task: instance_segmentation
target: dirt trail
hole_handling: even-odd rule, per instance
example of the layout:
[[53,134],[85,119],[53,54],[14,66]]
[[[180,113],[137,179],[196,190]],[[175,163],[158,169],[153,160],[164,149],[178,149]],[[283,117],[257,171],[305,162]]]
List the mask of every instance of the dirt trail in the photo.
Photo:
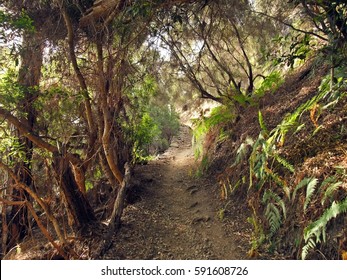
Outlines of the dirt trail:
[[115,238],[113,246],[103,258],[110,259],[242,259],[246,258],[247,243],[246,238],[242,233],[243,227],[236,221],[222,222],[218,217],[219,204],[218,198],[213,195],[216,183],[206,179],[195,179],[191,176],[193,171],[194,159],[191,144],[191,135],[189,127],[182,127],[179,136],[174,139],[168,151],[147,165],[137,167],[136,174],[140,174],[138,186],[135,193],[136,201],[127,207],[124,212],[122,228]]

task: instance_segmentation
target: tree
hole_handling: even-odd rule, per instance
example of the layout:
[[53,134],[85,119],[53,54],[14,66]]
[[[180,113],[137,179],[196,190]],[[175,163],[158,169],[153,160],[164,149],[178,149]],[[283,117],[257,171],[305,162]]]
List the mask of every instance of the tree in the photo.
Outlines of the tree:
[[159,27],[154,31],[163,43],[167,45],[171,52],[172,58],[199,92],[202,98],[208,98],[222,103],[237,104],[243,106],[247,104],[248,98],[254,92],[256,79],[261,78],[264,66],[261,60],[261,50],[268,42],[265,38],[272,39],[265,35],[273,30],[253,28],[258,24],[264,25],[258,17],[251,13],[250,4],[246,1],[234,3],[223,1],[214,1],[205,5],[197,5],[193,8],[185,6],[173,7],[169,15],[162,13],[157,19]]
[[305,12],[310,18],[317,29],[327,35],[330,40],[335,41],[336,45],[340,42],[345,42],[347,39],[347,19],[346,10],[347,6],[346,2],[342,0],[336,1],[318,1],[312,0],[308,1],[298,0],[293,0],[289,2],[295,5],[301,5]]
[[[40,80],[43,55],[43,41],[41,36],[41,32],[36,30],[34,23],[26,13],[22,11],[16,15],[5,17],[3,21],[15,28],[19,28],[22,32],[22,45],[19,54],[21,63],[16,84],[19,90],[19,97],[16,101],[16,110],[21,122],[25,122],[30,130],[33,130],[36,122],[36,112],[33,105],[38,95],[38,88]],[[16,174],[18,174],[20,181],[31,189],[35,189],[32,179],[31,168],[31,164],[33,153],[33,143],[27,138],[20,135],[19,131],[15,130],[13,134],[18,140],[18,145],[22,155],[21,161],[17,162],[14,169]],[[12,219],[9,231],[9,236],[3,237],[3,247],[8,242],[10,246],[16,243],[19,239],[24,237],[28,229],[28,213],[26,208],[19,205],[13,205],[8,219]],[[7,193],[12,197],[16,197],[19,201],[29,199],[29,195],[24,190],[14,188]]]
[[[81,226],[95,219],[91,208],[78,187],[78,176],[72,176],[72,166],[75,166],[74,170],[76,175],[81,161],[77,156],[67,153],[45,141],[39,136],[40,130],[37,124],[38,113],[36,109],[37,101],[41,93],[40,88],[41,69],[43,61],[43,52],[46,39],[53,41],[61,37],[61,33],[52,33],[48,18],[53,21],[57,10],[45,2],[26,5],[22,2],[6,1],[7,8],[15,15],[8,18],[7,23],[11,23],[11,17],[19,17],[19,22],[28,24],[22,26],[22,43],[20,49],[20,67],[18,73],[17,87],[19,91],[19,97],[15,102],[14,112],[7,111],[5,103],[0,110],[0,115],[11,125],[15,126],[15,135],[18,139],[18,145],[21,152],[21,157],[15,160],[14,172],[10,174],[19,174],[9,186],[12,191],[8,191],[6,195],[19,203],[10,203],[12,209],[7,218],[5,210],[3,214],[3,227],[6,228],[3,232],[3,252],[7,248],[18,242],[19,239],[24,237],[30,227],[27,208],[31,205],[26,202],[38,197],[32,173],[34,148],[42,148],[52,153],[55,157],[53,166],[56,172],[57,178],[68,209],[77,227]],[[11,221],[9,232],[7,226],[7,220]],[[25,16],[23,21],[20,16],[21,12]],[[6,170],[8,165],[1,164]],[[56,25],[58,32],[60,27]],[[18,184],[23,187],[18,188]],[[8,232],[10,236],[6,236]]]

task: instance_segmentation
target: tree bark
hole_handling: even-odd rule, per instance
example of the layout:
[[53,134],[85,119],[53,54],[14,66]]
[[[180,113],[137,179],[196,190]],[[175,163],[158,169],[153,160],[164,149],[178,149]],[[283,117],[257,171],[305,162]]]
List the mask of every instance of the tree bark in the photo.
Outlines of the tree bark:
[[110,109],[110,105],[108,101],[109,90],[107,86],[107,80],[106,75],[112,74],[112,72],[105,74],[104,68],[103,47],[100,39],[97,43],[97,55],[98,59],[97,64],[98,68],[99,88],[99,98],[100,102],[99,104],[103,119],[103,130],[101,138],[101,141],[106,160],[111,171],[116,180],[121,184],[123,180],[123,175],[119,169],[117,160],[112,145],[111,137],[112,131],[115,127],[113,123],[114,121],[111,114]]
[[120,227],[122,212],[123,214],[125,195],[126,197],[126,190],[127,190],[129,186],[130,176],[131,172],[130,171],[130,167],[128,163],[126,163],[125,166],[125,173],[124,178],[121,184],[121,187],[118,193],[113,209],[113,211],[110,218],[110,231],[112,231],[116,230]]
[[67,203],[68,211],[72,211],[72,215],[77,227],[80,227],[95,220],[94,214],[90,205],[79,188],[77,184],[70,164],[75,165],[81,165],[81,160],[72,154],[67,152],[63,157],[61,156],[58,148],[45,141],[34,133],[27,125],[19,120],[8,111],[0,107],[0,116],[16,127],[21,134],[33,142],[37,146],[53,153],[54,163],[54,168],[63,193]]
[[[20,52],[21,62],[18,78],[18,83],[23,94],[22,99],[18,101],[17,109],[20,120],[26,124],[29,130],[33,130],[36,122],[37,113],[34,107],[34,103],[39,94],[38,88],[40,83],[41,71],[43,60],[43,42],[39,31],[34,33],[24,33],[21,54]],[[19,144],[23,152],[24,158],[15,165],[15,173],[19,175],[20,182],[26,185],[31,189],[35,189],[31,171],[32,169],[33,143],[29,138],[22,136],[20,132],[16,127],[14,134],[18,139]],[[27,208],[22,205],[13,204],[11,209],[10,218],[12,222],[9,226],[9,231],[12,235],[9,241],[9,247],[15,244],[26,235],[29,227],[29,221]],[[26,191],[22,189],[13,188],[12,194],[10,194],[14,199],[14,201],[22,201],[30,198]]]
[[69,162],[65,156],[54,153],[54,158],[53,167],[60,187],[64,196],[67,208],[69,213],[73,218],[74,226],[78,229],[96,220],[93,210],[89,203],[86,199],[84,195],[79,188],[77,184],[71,167]]
[[124,167],[125,171],[124,179],[123,180],[121,184],[121,186],[114,204],[112,213],[110,219],[108,230],[104,238],[104,243],[102,247],[96,252],[95,257],[99,257],[104,254],[109,249],[112,244],[112,237],[117,231],[120,227],[121,223],[121,219],[124,207],[124,203],[126,195],[126,192],[129,187],[130,177],[131,176],[130,167],[128,163],[126,163]]

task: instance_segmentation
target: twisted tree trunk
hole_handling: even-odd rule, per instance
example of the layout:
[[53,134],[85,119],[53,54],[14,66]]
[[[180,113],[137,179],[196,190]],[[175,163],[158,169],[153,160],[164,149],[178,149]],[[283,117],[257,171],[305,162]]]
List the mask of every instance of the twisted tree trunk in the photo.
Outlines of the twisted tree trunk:
[[83,193],[79,188],[72,170],[71,165],[68,160],[65,156],[54,153],[54,161],[53,166],[59,186],[60,186],[66,205],[69,214],[72,218],[72,221],[69,221],[70,226],[74,226],[78,229],[96,220],[93,210]]
[[[18,84],[22,91],[23,97],[18,102],[17,108],[20,121],[26,123],[28,128],[32,131],[36,123],[37,113],[34,107],[34,103],[39,94],[38,88],[41,76],[41,68],[43,60],[43,41],[40,33],[36,32],[33,34],[24,33],[21,54],[21,64],[18,77]],[[34,183],[32,179],[32,168],[33,142],[22,135],[16,127],[14,131],[14,136],[18,138],[18,143],[24,157],[21,162],[17,162],[14,173],[19,174],[20,182],[35,190]],[[13,222],[9,225],[8,248],[14,245],[27,234],[29,226],[30,228],[27,208],[22,205],[13,204],[9,216],[9,220]],[[23,189],[13,188],[9,195],[16,201],[30,200],[30,196]],[[6,246],[3,245],[6,252]],[[3,240],[8,239],[3,237]]]

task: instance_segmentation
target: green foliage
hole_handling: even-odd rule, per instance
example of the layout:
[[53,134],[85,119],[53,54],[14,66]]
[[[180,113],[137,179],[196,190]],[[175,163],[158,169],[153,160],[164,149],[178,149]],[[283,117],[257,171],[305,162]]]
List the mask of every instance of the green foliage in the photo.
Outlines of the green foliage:
[[329,44],[336,49],[339,43],[347,40],[347,30],[346,23],[347,17],[345,12],[347,8],[347,4],[346,1],[310,1],[314,3],[302,0],[293,0],[292,2],[296,4],[300,4],[303,6],[306,13],[312,20],[314,24],[317,29],[325,34],[329,40]]
[[304,178],[304,179],[300,181],[294,189],[293,193],[291,198],[293,202],[294,202],[294,201],[296,197],[297,192],[302,188],[305,186],[309,185],[310,184],[314,184],[312,183],[316,184],[316,179],[314,178]]
[[321,186],[323,188],[326,186],[328,186],[325,191],[323,196],[321,200],[321,205],[324,206],[327,202],[329,200],[333,197],[333,195],[339,188],[339,187],[343,185],[343,183],[341,182],[336,182],[336,178],[332,176],[324,180]]
[[260,97],[264,96],[264,94],[268,92],[273,93],[282,85],[284,81],[283,77],[281,73],[277,71],[274,71],[267,76],[265,78],[260,85],[256,90],[254,94],[256,96]]
[[311,35],[299,33],[291,32],[283,36],[279,35],[273,39],[273,43],[279,45],[279,49],[286,50],[281,53],[278,53],[274,61],[274,65],[276,66],[280,64],[286,64],[287,66],[292,68],[296,66],[298,62],[304,61],[310,54],[312,50],[311,42],[312,40]]
[[311,109],[326,96],[326,92],[321,90],[317,95],[316,95],[304,103],[299,106],[293,113],[288,113],[279,124],[279,125],[270,132],[269,141],[273,144],[277,144],[283,147],[286,135],[291,131],[295,133],[299,132],[304,126],[304,124],[300,124],[299,120],[303,113]]
[[250,104],[253,104],[253,98],[250,96],[249,96],[243,92],[238,91],[240,90],[232,89],[230,92],[232,93],[230,97],[231,99],[243,107],[245,107]]
[[9,38],[11,38],[8,33],[12,30],[13,31],[18,31],[35,32],[35,28],[33,24],[33,21],[29,16],[25,10],[22,10],[20,14],[16,15],[14,15],[5,11],[1,10],[0,11],[0,42],[2,41],[7,44]]
[[205,117],[203,116],[197,119],[193,120],[194,127],[193,134],[193,142],[195,157],[198,158],[203,154],[203,146],[205,139],[206,134],[213,128],[219,126],[223,127],[219,130],[219,140],[224,139],[227,137],[224,132],[223,126],[233,122],[232,121],[235,119],[235,116],[229,107],[223,105],[212,109],[211,113],[209,117]]
[[255,186],[259,191],[267,181],[267,183],[273,182],[278,185],[282,187],[288,197],[288,188],[287,184],[275,170],[275,169],[268,167],[273,165],[274,161],[285,167],[288,171],[292,172],[294,168],[290,163],[280,156],[276,145],[272,140],[272,138],[267,138],[263,130],[259,135],[257,140],[254,143],[252,147],[252,151],[249,157],[249,164],[250,168],[249,173],[249,188],[253,187]]
[[265,133],[265,135],[268,135],[268,130],[265,124],[261,111],[258,111],[258,118],[259,124],[263,133]]
[[302,188],[306,186],[306,196],[304,204],[304,212],[305,212],[307,208],[316,189],[318,183],[318,179],[314,178],[304,178],[304,179],[300,181],[294,189],[292,197],[292,201],[294,202],[297,192]]
[[72,144],[80,145],[79,141],[82,141],[80,134],[82,134],[83,124],[79,114],[80,105],[83,100],[82,95],[74,92],[62,86],[56,86],[49,88],[40,94],[33,105],[36,111],[40,112],[37,117],[38,126],[42,131],[42,135],[48,135],[52,138],[63,143],[67,143],[71,141]]
[[[305,188],[305,194],[302,207],[302,215],[311,214],[316,212],[313,208],[318,200],[322,206],[331,202],[342,183],[336,181],[335,177],[328,178],[320,184],[317,178],[305,178],[301,181],[292,189],[288,185],[281,173],[286,170],[294,174],[295,167],[291,164],[281,155],[280,151],[285,142],[286,137],[288,133],[296,133],[301,130],[304,126],[300,121],[301,116],[319,104],[326,102],[332,106],[336,104],[346,92],[345,81],[344,75],[339,71],[337,71],[337,78],[333,93],[330,89],[329,82],[329,77],[323,80],[318,93],[313,97],[302,104],[296,109],[292,113],[288,113],[276,127],[269,132],[267,128],[262,113],[258,112],[258,119],[261,130],[258,137],[255,141],[248,137],[239,147],[233,166],[239,164],[246,159],[248,159],[249,167],[249,191],[252,187],[259,195],[262,193],[264,208],[263,214],[268,223],[269,227],[268,232],[261,232],[270,242],[281,226],[286,215],[286,209],[290,209],[288,203],[297,203],[297,194],[301,189]],[[303,249],[303,258],[320,240],[322,234],[325,241],[325,233],[327,222],[337,215],[345,212],[345,202],[333,202],[331,207],[325,210],[324,214],[315,222],[310,224],[306,229],[304,238],[306,243]],[[319,105],[324,110],[329,107]],[[260,239],[261,236],[252,238],[255,240]],[[264,190],[264,186],[268,187]],[[316,236],[316,240],[312,239]]]
[[307,184],[306,195],[304,206],[304,212],[305,212],[308,206],[311,201],[313,195],[316,189],[318,181],[317,179],[313,179]]
[[306,243],[302,250],[302,259],[306,258],[310,250],[312,250],[316,245],[316,244],[321,242],[321,238],[324,243],[326,240],[326,230],[328,222],[339,215],[347,212],[347,197],[345,199],[339,202],[334,201],[329,208],[325,210],[323,214],[315,221],[311,223],[305,228],[304,233],[304,239]]
[[204,124],[203,122],[195,122],[195,127],[193,131],[193,140],[194,154],[196,159],[198,159],[203,153],[203,146],[205,137],[208,130]]
[[158,107],[160,106],[151,106],[149,109],[149,113],[155,122],[160,132],[157,138],[156,137],[152,143],[153,148],[154,147],[157,152],[162,152],[168,148],[173,136],[177,134],[180,128],[179,117],[175,110],[170,106]]
[[[347,197],[343,200],[338,202],[334,201],[331,204],[316,221],[310,223],[304,230],[304,236],[305,244],[302,249],[302,259],[305,259],[310,251],[315,248],[318,243],[326,241],[326,233],[327,225],[330,220],[343,213],[347,211]],[[318,179],[314,178],[305,178],[298,183],[293,192],[291,200],[292,200],[292,203],[296,203],[296,198],[297,192],[306,186],[306,195],[303,204],[303,214],[305,214],[312,200],[314,194],[316,193],[316,197],[321,197],[321,205],[324,206],[327,200],[332,198],[334,193],[336,193],[339,188],[343,183],[337,181],[336,177],[330,176],[324,180],[321,184],[318,184]],[[312,207],[316,208],[316,205],[312,205]]]
[[201,160],[200,164],[196,172],[195,177],[198,177],[196,178],[202,177],[204,173],[208,170],[209,164],[209,159],[207,155],[204,155]]
[[252,226],[253,228],[251,240],[251,248],[249,254],[249,255],[253,255],[253,253],[257,251],[259,248],[264,242],[266,238],[266,235],[265,235],[261,224],[255,212],[254,210],[252,216],[247,218],[247,222],[249,222]]
[[246,159],[247,156],[250,150],[253,146],[254,145],[254,141],[252,138],[248,137],[247,137],[245,141],[241,144],[237,151],[236,156],[235,162],[234,162],[232,166],[236,166],[237,165]]
[[15,109],[18,103],[23,97],[24,96],[22,88],[19,85],[17,81],[17,75],[16,71],[12,68],[8,69],[6,69],[6,72],[0,75],[1,80],[0,85],[0,93],[1,105],[10,110]]
[[133,151],[135,156],[135,159],[140,159],[149,155],[149,146],[152,142],[155,137],[159,135],[160,132],[158,127],[154,121],[149,114],[150,113],[144,113],[139,124],[137,126],[133,136],[135,140],[134,143]]
[[91,190],[92,188],[93,190],[94,185],[93,184],[90,180],[86,180],[85,183],[86,190],[87,192]]
[[284,191],[288,194],[288,188],[285,182],[280,175],[276,173],[273,169],[269,168],[270,164],[273,165],[272,161],[275,161],[284,167],[291,172],[294,172],[294,167],[287,161],[279,155],[277,148],[277,144],[273,135],[273,130],[269,133],[266,126],[262,115],[259,110],[258,115],[259,123],[261,128],[261,132],[258,137],[257,141],[252,144],[252,152],[249,158],[250,170],[250,188],[253,184],[253,178],[254,174],[258,181],[257,188],[260,189],[267,180],[273,180],[277,184],[283,187]]
[[144,18],[150,15],[152,11],[152,5],[153,5],[152,1],[140,0],[137,1],[127,9],[127,13],[133,18],[141,17],[145,17]]
[[328,99],[328,103],[322,107],[323,110],[327,109],[335,105],[343,98],[347,95],[347,82],[346,67],[342,66],[341,66],[334,69],[334,74],[333,81],[330,79],[332,79],[331,74],[326,75],[322,80],[322,81],[319,87],[319,92],[324,96],[322,97]]
[[295,171],[295,170],[294,166],[290,163],[284,158],[282,157],[277,153],[276,154],[275,152],[274,157],[278,163],[279,163],[288,170],[292,173],[296,172]]
[[0,132],[0,159],[4,160],[6,161],[8,165],[12,166],[15,162],[27,162],[26,156],[24,151],[23,148],[24,144],[21,144],[18,138],[5,133],[5,129]]
[[131,141],[133,146],[134,161],[140,161],[145,160],[152,155],[165,151],[169,146],[173,136],[177,134],[180,126],[179,121],[179,117],[173,106],[166,104],[161,104],[160,99],[163,95],[159,91],[156,80],[150,75],[146,75],[141,81],[135,84],[133,88],[128,92],[128,96],[131,102],[131,106],[128,111],[130,122],[122,123],[123,127]]
[[[265,212],[264,214],[270,226],[270,230],[269,237],[271,238],[278,230],[286,217],[286,207],[284,201],[275,193],[271,190],[267,189],[264,193],[262,201],[266,206]],[[281,213],[282,210],[282,215]]]
[[220,106],[212,109],[211,112],[210,116],[206,118],[204,118],[204,122],[207,129],[209,129],[220,124],[226,124],[234,120],[235,116],[231,110],[226,106]]

